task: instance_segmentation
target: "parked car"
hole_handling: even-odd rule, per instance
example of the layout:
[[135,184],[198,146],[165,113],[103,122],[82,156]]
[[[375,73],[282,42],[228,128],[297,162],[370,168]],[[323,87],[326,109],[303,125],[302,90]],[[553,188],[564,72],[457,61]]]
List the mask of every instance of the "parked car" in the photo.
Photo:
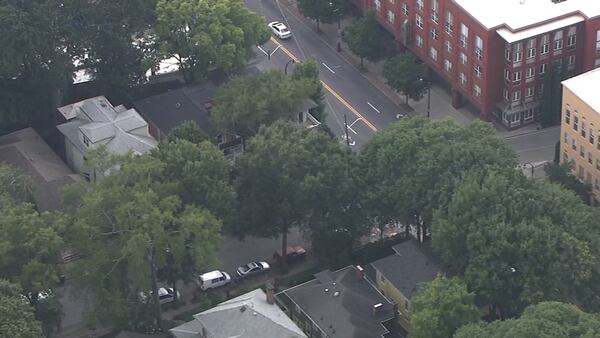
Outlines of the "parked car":
[[251,262],[243,266],[239,267],[238,267],[236,272],[239,277],[243,278],[262,273],[268,271],[270,268],[269,264],[265,262]]
[[[286,257],[288,262],[292,262],[303,259],[306,255],[307,253],[305,249],[303,247],[299,246],[288,246],[286,249]],[[280,249],[273,254],[273,259],[278,263],[280,262],[282,257]]]
[[[158,289],[158,292],[159,304],[164,304],[173,302],[175,299],[175,292],[173,288],[166,288],[162,287]],[[145,303],[150,301],[150,297],[152,296],[152,291],[146,292],[141,292],[139,293],[140,299]],[[181,296],[178,290],[177,293],[177,298],[178,298],[182,297]]]
[[291,31],[287,28],[287,26],[282,23],[278,21],[275,21],[268,23],[269,28],[271,29],[272,33],[281,39],[286,39],[291,37],[292,35]]
[[204,291],[208,289],[223,286],[231,282],[231,278],[229,274],[223,271],[216,270],[210,272],[199,275],[197,282],[199,288]]

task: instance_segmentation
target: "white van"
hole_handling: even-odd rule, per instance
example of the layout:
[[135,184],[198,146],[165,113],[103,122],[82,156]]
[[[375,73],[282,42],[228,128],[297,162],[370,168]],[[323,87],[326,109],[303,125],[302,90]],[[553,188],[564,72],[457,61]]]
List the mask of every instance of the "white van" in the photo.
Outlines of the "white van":
[[198,277],[197,284],[201,290],[205,290],[218,287],[223,286],[231,282],[231,278],[230,275],[223,271],[216,270],[201,275]]

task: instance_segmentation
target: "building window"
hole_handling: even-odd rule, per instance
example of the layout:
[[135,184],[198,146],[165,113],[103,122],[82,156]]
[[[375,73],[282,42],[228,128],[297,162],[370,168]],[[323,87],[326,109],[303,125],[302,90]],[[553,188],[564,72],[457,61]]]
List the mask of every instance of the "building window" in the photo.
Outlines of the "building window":
[[401,8],[401,10],[403,14],[408,16],[409,13],[408,6],[406,3],[402,3]]
[[586,125],[585,121],[582,121],[581,126],[581,136],[585,138],[586,136]]
[[395,20],[395,13],[390,10],[388,10],[387,15],[387,19],[389,23],[394,24]]
[[526,90],[526,97],[530,97],[534,96],[534,87],[528,87]]
[[461,24],[460,45],[464,48],[467,48],[468,43],[468,39],[469,31],[468,27],[462,23]]
[[437,40],[438,38],[438,33],[436,28],[432,27],[431,30],[431,36],[433,40]]
[[576,139],[573,138],[572,141],[572,148],[573,150],[577,150],[577,144]]
[[508,101],[509,101],[510,95],[508,89],[504,88],[503,95],[505,100]]
[[421,28],[422,30],[423,26],[423,21],[422,17],[418,14],[416,14],[416,23],[417,27]]
[[380,0],[374,0],[373,5],[374,3],[375,10],[379,12],[381,9],[381,4]]
[[563,143],[564,144],[568,144],[568,133],[566,132],[564,132]]
[[520,62],[522,59],[522,43],[516,43],[514,46],[514,62]]
[[459,75],[459,79],[461,84],[463,85],[467,82],[467,78],[465,74],[462,72],[460,72]]
[[534,109],[532,108],[524,111],[524,121],[528,121],[533,119],[534,115]]
[[435,23],[437,24],[439,15],[438,16],[439,10],[439,5],[438,0],[432,0],[431,3],[431,20]]
[[450,35],[454,34],[453,33],[453,16],[451,12],[449,11],[448,10],[446,17],[445,29],[447,34]]
[[505,79],[508,81],[510,81],[510,71],[507,69],[505,69]]
[[476,35],[475,38],[475,54],[478,60],[482,60],[483,56],[483,41],[481,37]]
[[437,50],[433,47],[431,47],[430,50],[430,56],[433,60],[437,60]]
[[418,47],[422,47],[423,45],[423,40],[421,36],[417,35],[416,36],[416,44]]
[[567,40],[567,46],[570,50],[571,49],[575,46],[576,42],[576,27],[571,27],[568,29]]
[[510,115],[509,116],[509,121],[511,125],[515,124],[519,122],[520,122],[520,114],[518,113],[514,113]]
[[549,35],[543,35],[542,38],[541,50],[541,54],[547,54],[549,51]]
[[591,164],[593,163],[592,155],[591,152],[588,152],[588,163]]
[[463,65],[467,63],[467,57],[465,53],[461,52],[459,54],[459,60]]
[[600,30],[597,30],[596,35],[596,52],[600,52]]
[[526,78],[531,78],[535,75],[535,71],[533,67],[531,67],[526,70]]
[[595,142],[595,138],[594,131],[591,127],[589,130],[589,143],[593,145]]
[[449,60],[445,59],[444,62],[444,67],[446,71],[450,72],[452,68],[452,64]]
[[530,39],[529,38],[527,45],[528,52],[527,53],[527,58],[529,59],[535,57],[536,53],[536,39],[534,38]]
[[565,109],[565,122],[568,126],[570,123],[570,118],[571,116],[570,107],[568,104]]
[[557,58],[559,59],[554,60],[554,65],[558,68],[562,67],[563,59],[561,58]]
[[583,146],[584,145],[580,145],[580,156],[584,158],[585,158],[585,150]]
[[511,58],[512,52],[510,48],[510,46],[509,44],[505,50],[505,58],[507,62],[511,62],[512,58],[512,56]]
[[516,90],[518,91],[513,92],[512,101],[515,102],[520,100],[521,98],[521,94],[520,90]]
[[573,128],[576,132],[578,130],[578,126],[579,120],[578,116],[575,113],[574,115],[573,124]]
[[600,159],[597,159],[596,164],[596,169],[599,170],[600,170]]
[[594,60],[594,68],[596,68],[600,67],[600,58],[598,58]]
[[475,97],[479,97],[481,94],[481,89],[478,85],[474,85],[473,90],[473,94]]
[[513,73],[513,82],[519,82],[521,79],[521,71],[517,71]]
[[421,11],[423,10],[424,5],[424,1],[422,0],[417,0],[417,9]]
[[547,64],[545,63],[543,64],[541,64],[540,67],[539,74],[541,75],[546,73],[547,68]]
[[562,31],[557,31],[554,35],[554,50],[557,51],[562,49],[563,45],[563,31],[561,30]]
[[482,77],[482,73],[481,66],[477,65],[475,65],[474,68],[474,72],[476,76],[480,78]]
[[447,52],[451,53],[452,51],[452,45],[450,41],[446,40],[444,43],[445,49]]
[[575,55],[571,55],[569,56],[568,57],[568,65],[570,66],[575,64],[576,57]]

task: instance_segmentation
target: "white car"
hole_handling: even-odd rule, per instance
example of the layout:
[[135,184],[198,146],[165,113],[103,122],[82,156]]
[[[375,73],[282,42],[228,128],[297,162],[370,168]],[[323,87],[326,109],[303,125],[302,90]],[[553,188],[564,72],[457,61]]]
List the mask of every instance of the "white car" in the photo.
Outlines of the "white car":
[[229,274],[223,271],[216,270],[200,275],[199,276],[197,282],[199,288],[204,291],[208,289],[223,286],[231,282],[231,278]]
[[291,31],[282,23],[278,21],[275,21],[268,23],[269,28],[271,29],[272,33],[281,39],[286,39],[291,37],[292,35]]
[[252,262],[240,267],[238,267],[237,271],[237,275],[242,278],[247,277],[265,272],[269,270],[270,268],[269,264],[265,262]]
[[[173,288],[164,288],[162,287],[158,289],[159,302],[161,305],[164,304],[173,302],[175,300],[174,293],[175,295]],[[151,291],[147,293],[145,292],[140,292],[139,296],[141,300],[145,303],[150,301],[150,298],[152,294],[152,291]],[[177,298],[179,299],[181,296],[178,290],[177,292]]]

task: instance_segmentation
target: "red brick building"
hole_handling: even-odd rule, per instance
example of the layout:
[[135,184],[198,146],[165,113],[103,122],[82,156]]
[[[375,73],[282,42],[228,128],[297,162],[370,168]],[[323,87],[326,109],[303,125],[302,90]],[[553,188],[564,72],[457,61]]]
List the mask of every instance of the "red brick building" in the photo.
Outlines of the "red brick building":
[[459,107],[467,101],[480,111],[481,118],[485,120],[496,118],[509,129],[517,128],[536,120],[543,91],[543,77],[555,63],[565,67],[569,77],[600,66],[600,0],[354,0],[361,9],[374,9],[382,26],[393,34],[400,45],[404,46],[420,58],[437,77],[445,80],[451,87],[454,107]]

